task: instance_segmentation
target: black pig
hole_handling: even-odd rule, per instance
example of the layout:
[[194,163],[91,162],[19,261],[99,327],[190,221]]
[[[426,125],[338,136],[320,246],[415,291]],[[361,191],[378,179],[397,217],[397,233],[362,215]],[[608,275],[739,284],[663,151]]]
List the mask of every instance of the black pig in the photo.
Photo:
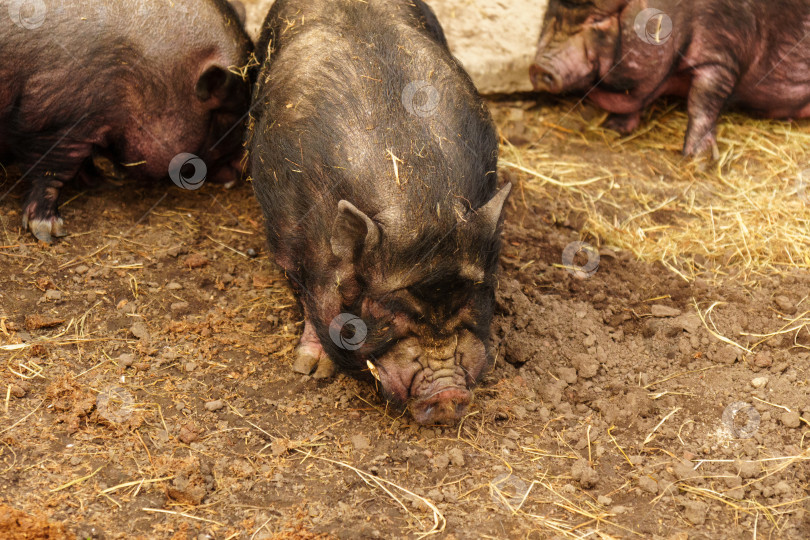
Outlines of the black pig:
[[129,165],[128,172],[140,178],[165,178],[174,157],[181,153],[197,154],[206,163],[210,180],[230,181],[238,178],[237,164],[244,130],[239,121],[247,111],[251,85],[235,68],[247,65],[251,43],[233,8],[223,0],[173,0],[145,1],[103,0],[19,1],[0,1],[0,159],[17,161],[32,184],[23,207],[23,223],[38,239],[47,242],[66,233],[56,205],[62,185],[80,175],[92,174],[92,154],[107,154],[116,162]]
[[738,105],[772,118],[797,118],[810,116],[810,40],[806,39],[810,21],[810,4],[805,0],[593,0],[550,0],[537,55],[530,72],[535,89],[555,93],[567,91],[587,91],[589,99],[612,114],[608,126],[623,133],[629,133],[639,125],[641,110],[660,95],[687,96],[689,120],[683,151],[685,155],[695,155],[712,148],[716,156],[715,125],[721,110],[727,105]]
[[395,403],[408,405],[416,421],[423,423],[454,422],[463,415],[471,399],[471,391],[489,363],[489,333],[494,301],[495,273],[500,248],[499,220],[510,186],[496,190],[497,138],[489,112],[466,73],[450,54],[441,28],[430,8],[419,0],[279,0],[268,14],[258,48],[264,62],[254,95],[256,111],[249,160],[255,191],[263,209],[271,247],[301,300],[306,322],[297,352],[296,370],[329,374],[333,363],[356,377],[377,379],[384,395]]

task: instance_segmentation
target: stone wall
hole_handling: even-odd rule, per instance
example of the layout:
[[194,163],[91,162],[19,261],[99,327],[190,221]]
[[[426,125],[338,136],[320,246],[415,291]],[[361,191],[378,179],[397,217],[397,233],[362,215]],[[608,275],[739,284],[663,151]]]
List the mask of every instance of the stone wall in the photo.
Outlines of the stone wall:
[[[540,31],[547,0],[428,0],[444,27],[453,54],[462,62],[482,93],[486,94],[519,92],[531,90],[528,74],[528,68],[533,58]],[[256,39],[263,20],[272,4],[272,0],[242,0],[246,7],[248,31]]]

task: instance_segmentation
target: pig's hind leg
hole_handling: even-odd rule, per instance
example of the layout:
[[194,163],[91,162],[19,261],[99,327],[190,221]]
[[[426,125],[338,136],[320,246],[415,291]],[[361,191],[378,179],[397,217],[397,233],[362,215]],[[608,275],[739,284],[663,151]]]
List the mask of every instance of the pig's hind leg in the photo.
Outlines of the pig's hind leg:
[[696,69],[693,74],[692,84],[688,96],[688,113],[689,119],[683,152],[684,156],[697,156],[706,151],[711,150],[714,159],[719,159],[719,153],[716,142],[716,124],[722,109],[731,95],[736,84],[738,78],[731,68],[715,64],[708,64]]
[[90,158],[93,146],[85,143],[65,143],[63,139],[47,146],[47,140],[41,140],[26,151],[22,164],[25,171],[24,176],[32,177],[31,188],[26,197],[23,207],[22,221],[23,227],[29,229],[36,238],[46,243],[50,243],[54,237],[66,236],[63,220],[58,212],[58,199],[60,191],[64,184],[75,177],[86,160]]
[[309,375],[314,370],[313,378],[327,378],[332,376],[335,371],[335,367],[332,361],[324,351],[319,339],[312,324],[307,318],[305,321],[304,331],[298,346],[295,348],[295,360],[293,366],[293,370],[298,373]]

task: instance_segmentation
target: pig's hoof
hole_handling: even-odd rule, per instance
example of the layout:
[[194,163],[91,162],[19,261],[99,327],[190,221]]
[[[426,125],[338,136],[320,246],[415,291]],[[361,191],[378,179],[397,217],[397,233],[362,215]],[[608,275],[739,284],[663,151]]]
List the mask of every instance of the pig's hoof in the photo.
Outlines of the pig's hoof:
[[683,151],[684,156],[694,158],[698,158],[710,152],[713,161],[718,161],[720,157],[720,154],[714,134],[707,134],[702,140],[694,142],[688,136]]
[[603,127],[617,132],[623,135],[628,135],[638,128],[640,124],[641,117],[640,113],[633,113],[629,114],[610,114],[603,124]]
[[23,227],[29,229],[32,234],[39,240],[45,243],[51,243],[54,237],[63,237],[67,235],[64,226],[64,220],[60,217],[52,217],[44,219],[33,218],[29,220],[24,214],[23,219]]
[[318,366],[314,374],[313,373],[313,378],[318,379],[324,379],[329,378],[333,376],[335,372],[335,366],[331,359],[324,354],[318,362]]
[[296,350],[296,357],[293,366],[293,371],[300,374],[311,375],[314,369],[313,377],[317,379],[329,378],[334,374],[335,370],[334,364],[324,352],[320,345],[308,343],[299,345]]

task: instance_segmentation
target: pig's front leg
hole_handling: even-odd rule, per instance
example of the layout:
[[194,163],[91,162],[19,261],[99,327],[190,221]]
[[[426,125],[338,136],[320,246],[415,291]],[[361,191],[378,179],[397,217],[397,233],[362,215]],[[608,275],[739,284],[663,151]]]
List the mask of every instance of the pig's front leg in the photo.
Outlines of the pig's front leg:
[[309,375],[314,370],[313,377],[318,379],[331,377],[335,371],[335,367],[332,361],[324,351],[312,324],[306,317],[305,322],[304,331],[298,346],[296,347],[295,352],[296,357],[293,366],[293,371],[303,374]]
[[716,143],[716,124],[723,107],[732,93],[738,78],[731,68],[712,63],[694,70],[692,83],[688,96],[688,111],[689,119],[683,151],[684,156],[697,156],[703,152],[711,149],[714,159],[719,159],[719,154]]
[[60,191],[64,184],[76,176],[83,164],[92,155],[92,146],[85,143],[66,143],[60,140],[56,145],[46,146],[49,139],[41,139],[27,153],[27,157],[22,160],[24,175],[32,177],[31,186],[24,203],[22,218],[23,227],[29,229],[36,238],[45,243],[50,243],[54,237],[63,237],[67,234],[64,228],[64,222],[58,211],[58,199]]

